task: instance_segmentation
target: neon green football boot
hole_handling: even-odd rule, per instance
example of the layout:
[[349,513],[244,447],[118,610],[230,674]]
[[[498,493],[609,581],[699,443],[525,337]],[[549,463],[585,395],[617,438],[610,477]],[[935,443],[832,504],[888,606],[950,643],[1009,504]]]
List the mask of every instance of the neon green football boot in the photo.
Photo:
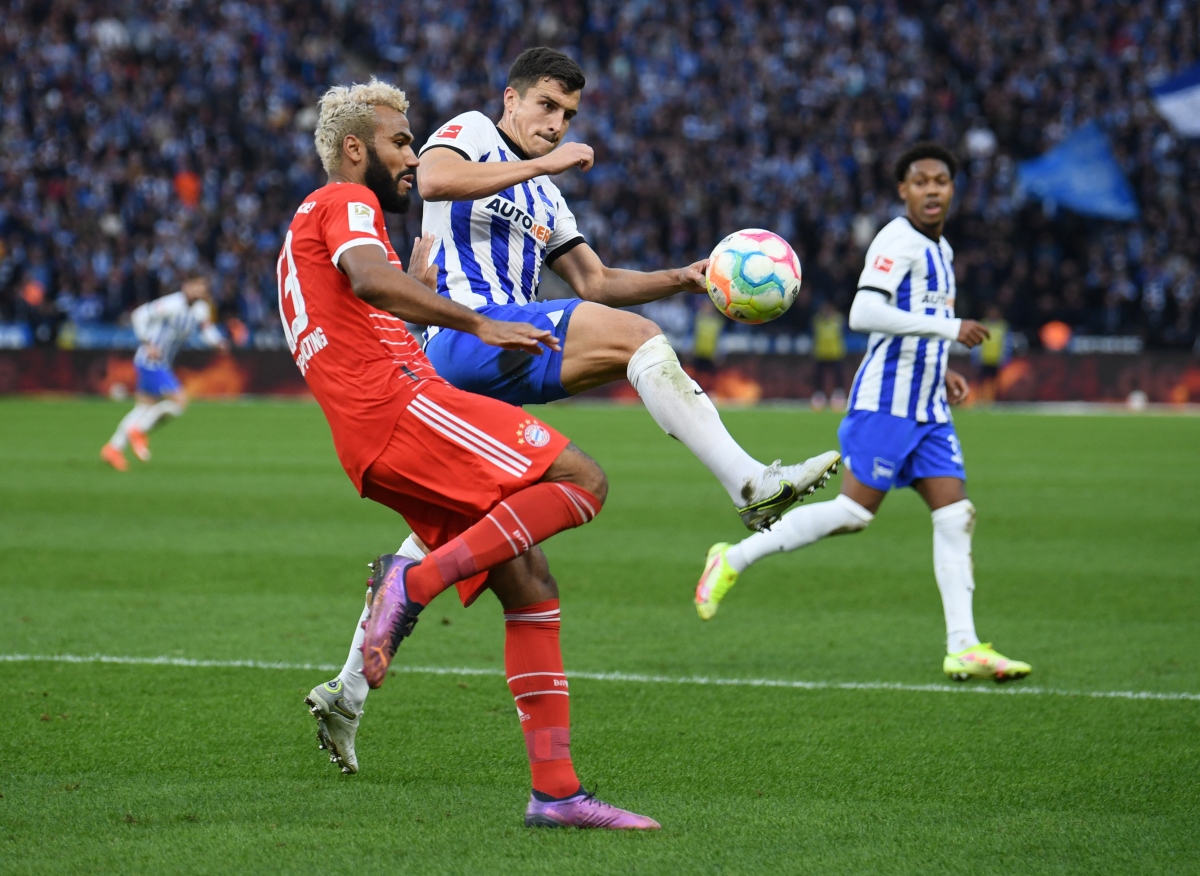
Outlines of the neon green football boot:
[[1031,673],[1032,669],[1031,665],[1008,658],[993,649],[991,643],[982,643],[954,654],[949,654],[944,658],[943,669],[944,673],[955,681],[966,681],[973,678],[994,679],[997,683],[1023,679]]
[[705,569],[695,591],[695,602],[697,613],[702,620],[710,620],[716,613],[721,600],[737,581],[738,573],[729,564],[726,559],[726,554],[732,545],[726,543],[716,543],[707,552]]

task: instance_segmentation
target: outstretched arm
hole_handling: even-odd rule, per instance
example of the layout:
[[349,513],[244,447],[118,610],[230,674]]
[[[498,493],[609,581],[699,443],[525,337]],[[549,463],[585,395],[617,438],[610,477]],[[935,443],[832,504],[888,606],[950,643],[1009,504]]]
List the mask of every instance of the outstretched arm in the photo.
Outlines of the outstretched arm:
[[988,330],[976,321],[911,313],[890,305],[883,293],[861,288],[853,301],[849,315],[849,326],[852,330],[862,332],[878,332],[895,335],[909,335],[959,341],[970,347],[976,346],[989,336]]
[[549,265],[582,299],[615,307],[635,305],[663,298],[680,291],[705,292],[704,272],[707,266],[707,259],[683,268],[646,272],[610,268],[604,265],[597,254],[586,243],[580,243],[556,259]]
[[202,340],[208,347],[220,349],[223,352],[229,352],[229,342],[221,333],[217,328],[215,324],[210,321],[203,324],[200,329],[200,335]]
[[455,329],[475,335],[488,344],[540,354],[542,344],[556,351],[560,348],[557,338],[549,331],[538,329],[526,323],[504,322],[490,319],[458,303],[437,294],[390,263],[380,246],[356,246],[343,251],[337,266],[348,276],[354,294],[371,305],[411,323]]
[[575,166],[586,172],[593,164],[593,150],[584,144],[572,142],[562,145],[540,158],[523,161],[480,162],[470,161],[454,149],[444,146],[434,146],[423,151],[417,173],[417,186],[424,201],[473,201],[490,196],[540,175],[556,175]]

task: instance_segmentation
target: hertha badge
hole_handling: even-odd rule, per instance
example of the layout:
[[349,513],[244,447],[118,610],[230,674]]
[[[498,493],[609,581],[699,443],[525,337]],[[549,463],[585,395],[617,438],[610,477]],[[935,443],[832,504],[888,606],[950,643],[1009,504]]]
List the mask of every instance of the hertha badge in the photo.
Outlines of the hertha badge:
[[550,432],[546,427],[534,420],[527,420],[518,427],[518,444],[527,444],[532,447],[539,448],[545,446],[550,441]]

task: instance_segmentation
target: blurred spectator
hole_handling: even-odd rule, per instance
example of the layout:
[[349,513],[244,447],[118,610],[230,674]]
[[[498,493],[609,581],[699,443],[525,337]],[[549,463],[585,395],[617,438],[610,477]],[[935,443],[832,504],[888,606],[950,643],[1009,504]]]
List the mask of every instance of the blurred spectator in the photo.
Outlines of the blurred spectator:
[[843,410],[846,400],[843,367],[842,363],[846,356],[845,334],[846,318],[830,301],[823,301],[812,319],[813,357],[816,363],[816,374],[812,403],[815,408],[822,408],[827,401],[834,410]]
[[[994,304],[1014,329],[1033,336],[1048,321],[1063,321],[1076,332],[1141,333],[1150,344],[1191,347],[1197,336],[1196,278],[1200,259],[1200,142],[1179,140],[1153,110],[1147,88],[1200,60],[1200,6],[1180,0],[1042,0],[1034,14],[1010,0],[876,0],[829,5],[811,0],[559,0],[486,0],[199,2],[8,0],[0,33],[0,319],[28,319],[52,337],[56,302],[102,299],[104,319],[125,319],[131,307],[174,289],[181,275],[201,261],[215,268],[214,293],[221,315],[275,333],[274,262],[283,229],[303,195],[322,182],[311,140],[315,99],[331,84],[380,75],[408,89],[419,142],[443,120],[467,108],[497,114],[508,63],[526,46],[545,43],[565,49],[582,63],[589,81],[571,136],[594,145],[598,164],[589,174],[567,173],[559,181],[586,235],[609,264],[653,268],[690,261],[737,227],[769,226],[790,239],[803,259],[811,297],[847,307],[866,242],[898,209],[889,167],[902,148],[925,136],[953,146],[964,159],[949,236],[956,250],[961,314],[977,316]],[[1137,223],[1098,222],[1017,202],[1013,190],[1016,162],[1039,154],[1090,119],[1106,130],[1143,209]],[[419,228],[419,200],[411,213],[392,222],[401,257]],[[802,305],[769,331],[806,329],[809,309]],[[44,304],[30,308],[21,292],[31,280],[44,288]]]
[[975,389],[978,399],[988,404],[995,399],[997,382],[1000,370],[1011,358],[1013,347],[1010,327],[999,305],[992,303],[987,306],[982,324],[990,331],[990,337],[971,351],[979,370],[979,380]]

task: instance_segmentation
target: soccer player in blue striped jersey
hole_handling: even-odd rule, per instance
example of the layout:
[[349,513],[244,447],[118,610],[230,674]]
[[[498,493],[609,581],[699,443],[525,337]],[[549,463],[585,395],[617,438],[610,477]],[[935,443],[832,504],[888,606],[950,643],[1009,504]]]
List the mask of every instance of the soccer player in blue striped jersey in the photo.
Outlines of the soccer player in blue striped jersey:
[[[832,450],[794,466],[765,465],[747,454],[728,433],[708,396],[683,370],[667,339],[652,321],[619,308],[660,299],[681,291],[704,293],[705,260],[677,269],[648,272],[608,268],[585,240],[552,177],[571,169],[590,170],[594,151],[582,142],[563,142],[586,82],[580,67],[567,56],[548,47],[524,51],[510,69],[502,118],[496,123],[480,112],[463,113],[440,127],[422,148],[416,182],[424,200],[423,232],[433,237],[433,262],[437,268],[437,291],[494,319],[527,322],[554,332],[562,349],[533,353],[492,348],[465,332],[431,328],[425,352],[440,375],[455,386],[517,405],[544,403],[627,377],[660,427],[687,446],[720,481],[749,529],[763,529],[826,480],[839,464],[840,455]],[[538,301],[537,290],[543,266],[551,268],[579,295],[577,299]]]
[[186,277],[179,291],[139,306],[131,313],[131,324],[139,342],[134,358],[136,377],[135,406],[121,421],[112,437],[101,450],[101,458],[118,471],[125,471],[128,465],[124,453],[126,445],[131,445],[136,456],[145,463],[150,459],[148,434],[164,420],[181,416],[187,405],[187,396],[172,367],[175,356],[195,332],[206,346],[227,352],[230,345],[213,323],[213,307],[208,278],[201,273]]
[[932,513],[935,577],[941,594],[947,630],[947,651],[942,670],[953,679],[988,678],[1003,681],[1024,678],[1032,670],[1028,664],[1007,658],[976,637],[972,606],[974,583],[971,544],[976,512],[966,493],[963,455],[949,409],[968,395],[967,380],[948,368],[949,346],[955,340],[973,348],[989,336],[983,324],[954,316],[955,284],[952,249],[942,234],[954,191],[955,159],[949,151],[933,143],[919,143],[900,157],[894,173],[907,212],[884,227],[870,246],[849,317],[850,328],[870,333],[867,352],[853,381],[847,413],[838,431],[846,469],[840,495],[833,500],[792,510],[771,531],[754,535],[735,545],[718,544],[710,548],[694,600],[701,619],[710,620],[740,573],[767,554],[795,550],[828,536],[865,530],[891,488],[913,486]]

